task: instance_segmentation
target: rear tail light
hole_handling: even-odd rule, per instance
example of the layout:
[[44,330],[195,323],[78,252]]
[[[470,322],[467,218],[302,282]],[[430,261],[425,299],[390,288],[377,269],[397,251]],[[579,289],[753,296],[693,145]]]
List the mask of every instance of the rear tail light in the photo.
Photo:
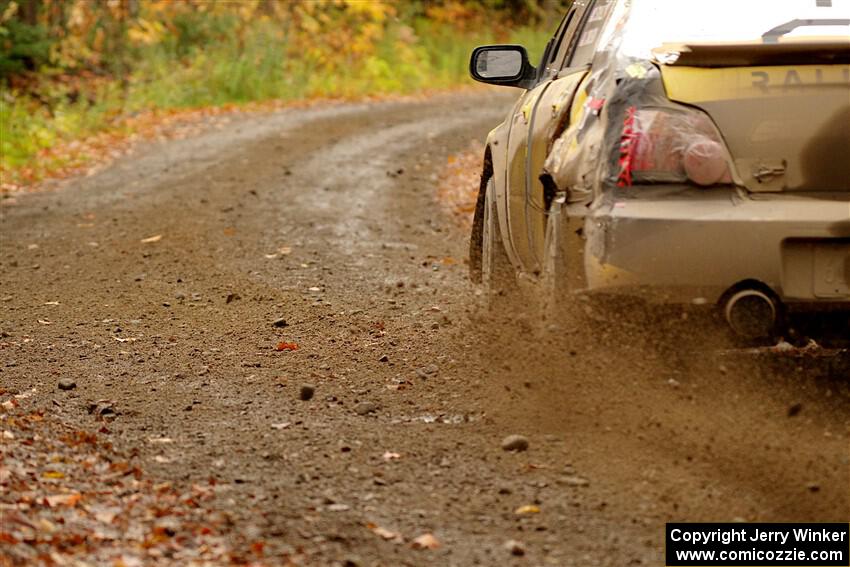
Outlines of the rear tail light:
[[691,182],[701,186],[706,186],[732,182],[728,152],[713,123],[703,112],[686,107],[640,108],[630,107],[627,111],[621,136],[618,185],[623,186],[644,183],[684,183]]

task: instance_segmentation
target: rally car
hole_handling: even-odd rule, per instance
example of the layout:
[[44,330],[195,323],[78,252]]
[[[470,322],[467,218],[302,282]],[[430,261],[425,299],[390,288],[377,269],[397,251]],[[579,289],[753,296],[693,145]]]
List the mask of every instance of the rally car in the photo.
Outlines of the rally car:
[[850,0],[574,0],[535,68],[522,45],[488,45],[473,50],[469,70],[475,81],[524,89],[505,120],[488,135],[470,246],[471,275],[495,295],[518,279],[536,281],[554,299],[580,293],[637,295],[656,302],[716,305],[738,335],[755,338],[780,334],[788,310],[850,310]]

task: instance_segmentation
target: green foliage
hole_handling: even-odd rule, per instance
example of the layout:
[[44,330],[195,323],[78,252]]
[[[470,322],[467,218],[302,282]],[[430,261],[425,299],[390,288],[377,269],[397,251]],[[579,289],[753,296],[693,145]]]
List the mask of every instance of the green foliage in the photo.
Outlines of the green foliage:
[[34,71],[47,64],[50,59],[50,51],[53,43],[48,36],[47,29],[41,25],[32,25],[15,20],[0,24],[0,80],[4,80],[14,75],[29,71]]
[[228,37],[232,37],[238,25],[238,20],[233,14],[213,14],[188,11],[177,13],[171,21],[172,31],[166,38],[167,46],[171,48],[176,56],[184,57],[195,50],[211,45]]

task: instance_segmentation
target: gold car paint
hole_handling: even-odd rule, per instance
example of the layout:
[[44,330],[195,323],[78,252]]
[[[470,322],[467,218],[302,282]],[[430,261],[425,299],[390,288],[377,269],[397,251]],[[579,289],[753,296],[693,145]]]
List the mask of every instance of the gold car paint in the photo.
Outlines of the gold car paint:
[[748,190],[755,192],[794,191],[850,191],[850,65],[809,65],[717,68],[683,67],[674,66],[661,66],[664,85],[670,99],[700,107],[712,117],[725,139],[739,177]]
[[519,260],[510,243],[507,216],[507,151],[511,121],[518,111],[523,99],[519,98],[510,109],[505,120],[492,130],[488,135],[486,141],[486,146],[491,157],[493,186],[495,190],[495,197],[497,209],[498,229],[507,254],[513,265],[517,265]]
[[[611,293],[639,294],[651,300],[664,302],[717,301],[727,289],[743,279],[756,279],[772,287],[786,303],[848,302],[850,293],[850,196],[834,175],[812,176],[805,181],[810,189],[819,187],[822,193],[799,191],[781,193],[775,189],[800,188],[788,182],[783,170],[778,187],[762,179],[755,192],[732,187],[703,189],[684,186],[637,187],[612,201],[603,199],[589,209],[575,205],[569,216],[587,215],[584,224],[586,289]],[[760,121],[783,116],[792,123],[796,112],[818,124],[831,124],[838,137],[819,136],[819,129],[793,128],[790,135],[780,136],[783,150],[792,158],[814,143],[821,153],[834,161],[823,166],[840,171],[850,163],[850,143],[842,138],[850,133],[850,119],[829,119],[850,107],[850,84],[844,82],[844,66],[785,67],[716,69],[662,67],[668,98],[702,108],[717,121],[724,138],[738,141],[730,146],[736,167],[777,165],[790,169],[803,161],[764,153],[755,160],[744,152],[751,147],[764,149],[747,137],[759,132]],[[804,80],[805,97],[794,91],[802,87],[782,88],[788,75]],[[580,120],[580,95],[576,97],[573,120]],[[724,113],[737,110],[737,120],[729,120]]]
[[791,89],[845,86],[850,85],[850,65],[784,66],[714,68],[692,67],[683,67],[666,65],[661,67],[663,81],[669,97],[673,100],[695,104],[706,101],[750,98],[785,97]]
[[505,242],[509,241],[514,253],[519,261],[517,265],[524,271],[535,271],[536,261],[526,227],[525,214],[529,126],[539,98],[549,86],[549,82],[544,82],[524,93],[518,106],[519,111],[512,114],[507,149],[507,174],[506,178],[508,238],[504,238]]
[[850,274],[842,270],[850,260],[850,195],[839,193],[815,198],[805,193],[740,194],[732,187],[659,186],[642,186],[632,197],[615,200],[610,208],[601,209],[588,218],[586,234],[589,248],[598,241],[604,243],[604,255],[588,252],[586,260],[588,289],[632,295],[643,287],[650,292],[646,297],[654,301],[686,302],[699,298],[711,302],[717,301],[729,287],[743,280],[757,280],[771,287],[786,303],[849,302],[850,296],[847,292]]

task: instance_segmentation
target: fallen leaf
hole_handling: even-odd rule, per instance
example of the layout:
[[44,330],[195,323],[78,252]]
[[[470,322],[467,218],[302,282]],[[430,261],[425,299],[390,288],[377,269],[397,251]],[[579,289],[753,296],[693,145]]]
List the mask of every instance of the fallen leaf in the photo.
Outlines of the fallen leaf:
[[400,533],[392,531],[382,527],[370,522],[365,525],[371,531],[383,539],[397,543],[403,543],[403,538]]
[[40,530],[47,533],[54,533],[57,529],[55,524],[45,518],[40,518],[37,523]]
[[52,479],[60,479],[65,477],[64,473],[60,471],[45,471],[42,475],[43,478]]
[[515,514],[522,515],[529,514],[533,514],[540,513],[540,508],[535,505],[525,505],[520,507],[515,510]]
[[33,388],[25,392],[18,394],[17,394],[13,397],[16,399],[26,399],[30,397],[37,392],[37,388]]
[[386,451],[383,455],[383,459],[388,461],[391,460],[400,459],[401,457],[402,456],[398,453]]
[[45,497],[45,500],[48,506],[52,507],[63,506],[74,507],[80,501],[81,497],[80,493],[74,492],[75,493],[54,495]]
[[95,511],[94,516],[97,521],[106,524],[111,524],[115,517],[120,513],[120,508],[100,508]]
[[295,343],[279,342],[275,349],[278,351],[285,351],[283,350],[293,351],[298,350],[299,346]]
[[411,546],[415,549],[436,549],[442,546],[437,538],[430,533],[426,533],[417,537],[412,541]]
[[163,234],[160,234],[145,238],[140,241],[142,243],[152,243],[157,242],[162,239]]

